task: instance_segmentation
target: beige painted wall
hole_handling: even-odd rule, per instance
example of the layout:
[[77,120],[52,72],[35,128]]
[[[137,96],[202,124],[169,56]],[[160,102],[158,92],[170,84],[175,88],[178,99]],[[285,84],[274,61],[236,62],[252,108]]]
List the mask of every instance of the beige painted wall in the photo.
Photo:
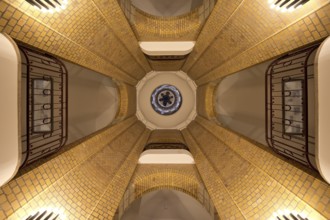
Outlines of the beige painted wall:
[[227,77],[222,80],[217,87],[215,92],[214,103],[216,112],[216,116],[221,125],[229,128],[262,144],[267,145],[265,138],[265,73],[271,61],[269,61],[238,72]]
[[103,128],[109,125],[113,120],[118,112],[119,104],[119,98],[118,89],[114,81],[110,78],[96,72],[68,62],[63,62],[68,71],[68,139],[67,144],[71,143]]

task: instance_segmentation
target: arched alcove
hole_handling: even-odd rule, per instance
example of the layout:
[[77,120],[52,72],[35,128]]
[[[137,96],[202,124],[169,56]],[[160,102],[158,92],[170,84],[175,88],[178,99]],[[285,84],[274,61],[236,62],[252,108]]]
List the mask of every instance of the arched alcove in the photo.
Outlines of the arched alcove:
[[178,219],[185,220],[209,220],[214,219],[202,204],[195,198],[187,194],[177,190],[171,189],[158,189],[147,193],[136,199],[125,211],[120,219],[123,220],[145,220],[149,219],[158,220],[174,220]]
[[[184,212],[186,208],[182,205],[188,196],[201,206],[211,217],[211,219],[215,219],[218,216],[211,199],[196,169],[195,165],[191,164],[139,164],[131,181],[123,196],[116,213],[116,219],[126,219],[121,217],[127,212],[125,211],[131,209],[128,214],[134,216],[139,216],[138,212],[149,212],[147,208],[142,210],[142,204],[146,204],[151,199],[158,201],[162,200],[161,198],[165,199],[166,201],[171,200],[175,206],[175,204],[182,206],[177,210],[170,210],[170,212],[176,213],[177,211]],[[147,199],[144,197],[150,193],[160,190],[164,190],[175,191],[175,193],[167,192],[156,194]],[[164,218],[162,219],[183,219],[181,218]],[[186,200],[188,204],[192,204],[190,200]],[[140,218],[143,219],[155,219],[153,218]],[[185,194],[182,198],[181,194]],[[139,206],[141,210],[139,211]]]

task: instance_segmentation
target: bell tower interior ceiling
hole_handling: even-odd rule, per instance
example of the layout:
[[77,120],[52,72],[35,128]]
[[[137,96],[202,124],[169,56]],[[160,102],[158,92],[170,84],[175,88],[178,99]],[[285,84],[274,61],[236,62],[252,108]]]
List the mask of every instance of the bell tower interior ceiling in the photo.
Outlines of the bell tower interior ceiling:
[[[283,220],[330,219],[330,155],[328,135],[330,121],[328,99],[330,79],[328,72],[330,60],[330,0],[107,0],[0,0],[0,68],[1,108],[5,109],[0,122],[0,219],[110,219],[145,220],[146,216],[154,220],[170,217],[208,216],[204,219],[258,219]],[[61,148],[53,145],[60,138]],[[258,140],[247,134],[257,133]],[[41,145],[47,139],[51,142]],[[30,158],[28,162],[21,161]]]

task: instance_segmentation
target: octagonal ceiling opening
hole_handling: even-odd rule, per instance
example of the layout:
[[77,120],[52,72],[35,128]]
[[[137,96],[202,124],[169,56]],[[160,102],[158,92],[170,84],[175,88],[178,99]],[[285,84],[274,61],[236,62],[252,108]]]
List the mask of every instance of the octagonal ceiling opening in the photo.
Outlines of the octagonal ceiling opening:
[[137,91],[137,111],[136,115],[140,121],[142,121],[150,130],[163,129],[176,129],[181,130],[187,127],[190,122],[194,120],[197,115],[196,110],[196,93],[197,87],[193,80],[185,73],[181,71],[151,71],[141,80],[139,82],[136,87]]

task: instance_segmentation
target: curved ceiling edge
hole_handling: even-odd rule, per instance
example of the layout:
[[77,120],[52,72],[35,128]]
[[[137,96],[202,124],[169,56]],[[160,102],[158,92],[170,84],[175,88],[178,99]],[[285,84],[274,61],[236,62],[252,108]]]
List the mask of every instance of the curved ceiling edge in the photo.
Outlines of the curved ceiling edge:
[[153,56],[183,56],[189,54],[193,49],[195,45],[195,41],[142,41],[144,42],[139,42],[139,45],[141,49],[146,55]]
[[142,153],[141,153],[138,164],[195,164],[195,163],[194,159],[189,151],[182,149],[149,149],[151,150],[147,150]]

